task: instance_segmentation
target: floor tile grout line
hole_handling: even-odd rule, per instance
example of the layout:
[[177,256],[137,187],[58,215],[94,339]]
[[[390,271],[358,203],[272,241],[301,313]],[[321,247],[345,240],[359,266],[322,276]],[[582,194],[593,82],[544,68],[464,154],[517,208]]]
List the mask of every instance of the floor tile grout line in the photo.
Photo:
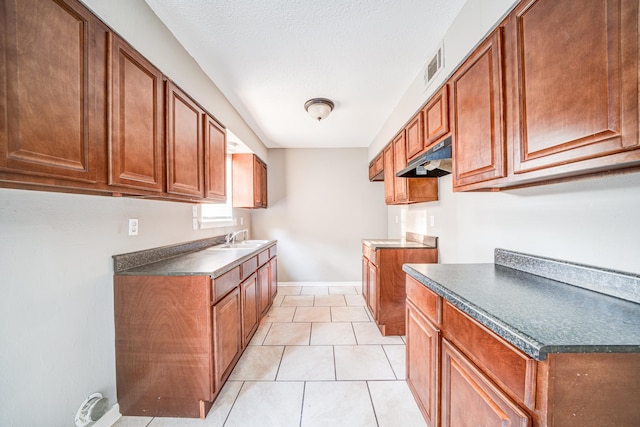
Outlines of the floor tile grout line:
[[399,379],[395,369],[394,368],[393,363],[391,363],[391,361],[387,352],[385,349],[385,345],[383,344],[381,344],[382,349],[388,362],[390,366],[393,373],[397,380]]
[[229,410],[222,424],[222,427],[226,425],[232,411],[235,405],[240,394],[246,383],[246,381],[242,381],[241,387],[240,388],[237,393]]
[[373,410],[376,423],[376,426],[380,427],[379,426],[379,422],[377,413],[375,405],[372,398],[371,391],[369,387],[369,380],[366,380],[365,382],[367,390],[371,404]]

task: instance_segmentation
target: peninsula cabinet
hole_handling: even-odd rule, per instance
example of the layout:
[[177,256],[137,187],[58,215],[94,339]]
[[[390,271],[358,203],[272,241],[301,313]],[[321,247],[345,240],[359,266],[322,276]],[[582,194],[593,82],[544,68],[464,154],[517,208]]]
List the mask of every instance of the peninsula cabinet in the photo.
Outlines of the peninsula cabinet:
[[453,189],[458,190],[469,184],[473,184],[506,176],[506,166],[503,89],[504,83],[504,74],[502,36],[502,28],[497,28],[462,65],[451,78],[453,135]]
[[164,191],[164,173],[164,79],[162,73],[118,36],[110,32],[111,48],[111,91],[112,97],[111,110],[111,142],[109,146],[109,185],[160,192]]
[[405,309],[406,305],[405,276],[401,266],[406,263],[438,263],[438,257],[437,248],[425,247],[402,247],[402,245],[383,245],[386,247],[372,247],[364,242],[362,247],[363,255],[362,265],[363,273],[362,280],[363,296],[376,324],[383,335],[405,335]]
[[232,199],[233,207],[244,208],[267,208],[267,167],[265,163],[254,154],[246,153],[232,154],[232,191],[233,195]]
[[104,144],[107,126],[106,119],[107,37],[109,29],[76,0],[6,0],[0,6],[0,112],[0,182],[38,184],[46,188],[57,187],[68,190],[75,188],[91,188],[101,177],[104,167]]
[[406,353],[407,383],[429,427],[485,426],[564,427],[637,426],[640,419],[640,410],[637,404],[638,374],[638,353],[548,353],[545,360],[534,360],[408,275],[406,281],[407,349]]

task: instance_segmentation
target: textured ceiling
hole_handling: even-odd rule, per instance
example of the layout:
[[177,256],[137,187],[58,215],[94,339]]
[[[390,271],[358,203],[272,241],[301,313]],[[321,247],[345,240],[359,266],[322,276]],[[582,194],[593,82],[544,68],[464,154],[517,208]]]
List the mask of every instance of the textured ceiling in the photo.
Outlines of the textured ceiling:
[[[422,70],[429,55],[434,51],[466,0],[145,0],[159,17],[227,97],[249,125],[268,147],[368,147],[411,83]],[[315,97],[331,98],[336,105],[331,115],[321,122],[314,121],[303,109],[304,101]]]

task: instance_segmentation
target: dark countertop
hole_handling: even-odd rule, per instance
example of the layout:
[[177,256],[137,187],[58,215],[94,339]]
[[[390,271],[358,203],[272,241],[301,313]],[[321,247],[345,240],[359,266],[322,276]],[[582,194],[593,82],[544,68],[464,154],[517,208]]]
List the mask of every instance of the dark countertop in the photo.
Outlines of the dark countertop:
[[[418,281],[534,359],[545,360],[548,353],[606,352],[640,352],[640,304],[635,302],[607,295],[498,264],[405,264],[403,270]],[[639,277],[629,274],[626,278],[635,282]]]
[[182,276],[186,275],[191,276],[200,276],[207,275],[214,279],[227,272],[266,249],[276,244],[277,241],[273,240],[265,244],[253,249],[218,249],[214,246],[207,247],[193,252],[178,255],[173,257],[152,262],[120,271],[116,270],[115,275],[125,275]]

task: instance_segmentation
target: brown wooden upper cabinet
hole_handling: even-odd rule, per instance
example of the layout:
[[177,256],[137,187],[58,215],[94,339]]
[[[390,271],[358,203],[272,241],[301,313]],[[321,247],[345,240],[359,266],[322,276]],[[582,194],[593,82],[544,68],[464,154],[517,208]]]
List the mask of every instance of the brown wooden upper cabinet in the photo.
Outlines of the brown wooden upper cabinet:
[[424,141],[424,116],[422,111],[419,111],[414,117],[405,127],[406,137],[406,160],[409,160],[423,152],[425,146]]
[[407,186],[405,178],[400,178],[395,176],[395,173],[405,168],[407,163],[406,160],[406,137],[405,130],[402,130],[393,141],[394,163],[394,201],[398,204],[400,204],[407,201]]
[[204,114],[204,135],[205,143],[204,147],[205,163],[205,199],[218,202],[224,202],[226,199],[226,133],[220,124],[207,114]]
[[525,177],[527,172],[549,170],[535,176],[548,175],[589,168],[604,168],[640,160],[640,152],[628,152],[639,147],[638,132],[638,0],[611,0],[590,2],[588,8],[579,2],[543,0],[521,2],[510,16],[508,25],[510,41],[509,54],[511,105],[513,109],[513,173]]
[[384,158],[383,151],[377,155],[375,159],[370,162],[369,167],[369,181],[384,181]]
[[110,32],[111,42],[111,91],[112,95],[111,116],[111,144],[109,144],[109,184],[118,186],[162,192],[164,188],[163,160],[164,152],[164,85],[162,73],[118,36]]
[[250,153],[240,153],[232,155],[232,201],[233,207],[246,208],[267,208],[267,165],[255,155]]
[[449,85],[445,84],[438,92],[429,99],[422,111],[424,119],[424,150],[426,150],[450,133],[450,122],[449,117],[450,113],[449,104]]
[[194,101],[171,82],[167,82],[167,110],[168,114],[167,133],[167,193],[185,196],[204,197],[204,159],[203,118],[204,112]]
[[384,169],[384,179],[385,201],[386,205],[394,204],[394,192],[395,194],[394,185],[395,185],[394,160],[393,144],[389,143],[383,150]]
[[472,54],[451,77],[453,133],[453,190],[464,189],[465,185],[477,183],[506,176],[506,168],[503,87],[504,87],[504,64],[502,50],[502,27],[497,28]]
[[101,179],[100,161],[104,159],[103,145],[106,133],[106,44],[108,29],[76,0],[8,0],[2,2],[0,17],[0,109],[0,180],[16,182],[32,182],[67,188],[82,187]]

